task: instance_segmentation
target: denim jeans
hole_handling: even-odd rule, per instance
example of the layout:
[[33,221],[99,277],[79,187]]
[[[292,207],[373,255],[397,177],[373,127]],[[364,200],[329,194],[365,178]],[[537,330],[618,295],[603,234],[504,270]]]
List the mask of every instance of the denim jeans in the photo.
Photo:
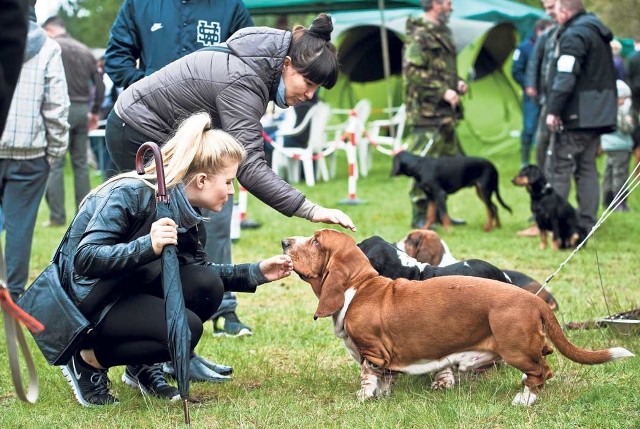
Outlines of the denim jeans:
[[7,274],[7,285],[11,294],[15,298],[23,292],[28,278],[33,235],[38,211],[45,189],[50,169],[45,157],[35,158],[36,159],[24,160],[0,159],[0,203],[4,218],[4,226],[6,230],[6,244],[5,251]]

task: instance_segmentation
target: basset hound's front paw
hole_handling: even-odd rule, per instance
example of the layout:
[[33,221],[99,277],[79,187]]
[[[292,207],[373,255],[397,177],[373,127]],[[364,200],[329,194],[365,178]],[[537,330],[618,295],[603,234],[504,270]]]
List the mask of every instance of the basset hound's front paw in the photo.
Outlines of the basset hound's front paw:
[[434,380],[431,385],[432,390],[438,390],[449,389],[455,385],[455,377],[451,368],[447,368],[435,374]]

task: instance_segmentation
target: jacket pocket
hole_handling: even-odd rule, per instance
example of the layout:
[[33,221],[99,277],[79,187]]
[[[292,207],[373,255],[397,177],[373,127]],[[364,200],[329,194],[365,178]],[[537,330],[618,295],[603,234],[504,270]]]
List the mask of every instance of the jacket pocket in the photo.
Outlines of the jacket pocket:
[[613,90],[608,89],[603,91],[591,90],[581,92],[579,98],[578,116],[577,120],[580,128],[591,128],[612,127],[616,125],[617,109],[616,95]]

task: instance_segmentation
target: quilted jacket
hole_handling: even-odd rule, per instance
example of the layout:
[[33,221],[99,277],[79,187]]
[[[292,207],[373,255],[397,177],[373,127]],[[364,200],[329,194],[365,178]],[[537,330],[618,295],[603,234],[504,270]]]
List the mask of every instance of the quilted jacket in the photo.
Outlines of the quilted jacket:
[[288,52],[292,34],[288,31],[262,27],[250,27],[238,31],[228,39],[227,44],[232,53],[208,50],[200,50],[181,58],[130,86],[119,97],[114,110],[125,123],[153,141],[164,142],[169,138],[175,125],[182,119],[196,112],[205,111],[210,114],[214,127],[224,130],[237,139],[247,149],[247,157],[238,170],[238,180],[248,190],[262,201],[287,216],[292,216],[305,200],[304,195],[291,186],[270,169],[265,160],[261,118],[266,111],[268,102],[275,99],[285,56]]

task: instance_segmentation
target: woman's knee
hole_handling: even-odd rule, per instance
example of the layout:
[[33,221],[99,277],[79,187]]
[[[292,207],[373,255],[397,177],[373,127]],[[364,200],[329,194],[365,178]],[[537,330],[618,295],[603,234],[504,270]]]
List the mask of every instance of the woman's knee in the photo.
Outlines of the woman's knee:
[[222,280],[211,267],[201,265],[181,266],[181,277],[186,307],[190,309],[198,315],[203,321],[208,319],[214,313],[221,303],[224,291],[224,286]]
[[197,314],[191,311],[187,311],[187,319],[189,327],[191,334],[191,349],[193,350],[198,343],[203,333],[203,322]]

